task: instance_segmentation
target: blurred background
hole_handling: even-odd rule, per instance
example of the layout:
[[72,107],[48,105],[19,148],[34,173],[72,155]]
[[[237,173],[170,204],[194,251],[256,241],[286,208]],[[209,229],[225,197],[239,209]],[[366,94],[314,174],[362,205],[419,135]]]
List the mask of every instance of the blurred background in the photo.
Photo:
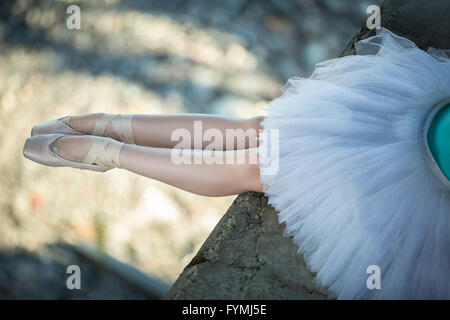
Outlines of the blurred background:
[[[235,197],[212,198],[197,196],[121,170],[112,170],[103,174],[67,168],[49,168],[34,163],[22,157],[22,147],[34,124],[63,116],[95,112],[168,114],[185,112],[210,113],[247,117],[262,114],[269,101],[281,94],[280,88],[290,76],[308,76],[318,61],[337,57],[367,19],[366,8],[382,1],[348,0],[144,0],[63,1],[1,0],[0,8],[0,299],[103,299],[160,298],[163,291],[171,285],[202,244]],[[82,269],[82,290],[68,290],[66,268],[74,263]],[[81,10],[81,30],[69,30],[66,26],[67,6],[77,4]],[[152,294],[152,282],[161,290]]]

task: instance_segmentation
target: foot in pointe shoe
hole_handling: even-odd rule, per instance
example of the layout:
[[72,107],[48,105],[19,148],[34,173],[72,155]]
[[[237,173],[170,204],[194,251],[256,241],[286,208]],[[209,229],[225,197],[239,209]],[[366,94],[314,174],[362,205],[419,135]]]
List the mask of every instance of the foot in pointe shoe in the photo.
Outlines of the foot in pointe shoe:
[[31,132],[31,136],[46,134],[54,134],[58,133],[68,135],[83,135],[104,136],[107,129],[109,126],[109,132],[113,132],[119,141],[129,144],[135,144],[132,126],[132,121],[133,115],[111,114],[102,114],[100,118],[97,121],[92,131],[93,132],[81,132],[70,126],[70,115],[56,120],[49,121],[36,125]]
[[44,134],[37,135],[27,139],[24,146],[23,154],[26,158],[38,163],[48,166],[57,167],[70,167],[103,172],[115,168],[121,168],[120,163],[120,152],[124,144],[113,139],[105,137],[100,137],[85,135],[81,136],[79,135],[75,136],[60,134]]

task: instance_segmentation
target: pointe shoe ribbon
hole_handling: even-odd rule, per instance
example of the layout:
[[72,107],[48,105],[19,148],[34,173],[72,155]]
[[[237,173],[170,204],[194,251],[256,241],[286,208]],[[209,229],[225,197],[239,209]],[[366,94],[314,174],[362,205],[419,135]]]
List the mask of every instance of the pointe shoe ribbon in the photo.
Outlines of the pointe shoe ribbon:
[[92,135],[97,136],[104,136],[105,131],[110,121],[115,132],[119,137],[122,142],[128,144],[135,144],[133,132],[132,127],[132,119],[133,115],[111,114],[104,114],[96,123]]
[[120,152],[124,144],[109,138],[101,138],[90,136],[90,138],[92,145],[85,157],[82,163],[91,164],[96,164],[101,165],[107,168],[121,168],[120,161]]

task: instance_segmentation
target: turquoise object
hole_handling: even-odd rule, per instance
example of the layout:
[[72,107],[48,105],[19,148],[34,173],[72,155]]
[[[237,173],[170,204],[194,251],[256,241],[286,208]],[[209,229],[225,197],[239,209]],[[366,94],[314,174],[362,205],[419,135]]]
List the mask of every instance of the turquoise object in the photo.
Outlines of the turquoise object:
[[427,134],[428,145],[431,152],[436,162],[446,177],[450,180],[450,104],[447,104],[439,111],[433,119]]

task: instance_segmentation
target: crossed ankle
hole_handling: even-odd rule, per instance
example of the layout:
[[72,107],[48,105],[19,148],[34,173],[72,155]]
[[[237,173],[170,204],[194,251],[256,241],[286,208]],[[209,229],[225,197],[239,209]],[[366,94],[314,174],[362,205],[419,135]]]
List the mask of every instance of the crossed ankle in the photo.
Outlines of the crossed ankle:
[[104,113],[96,113],[87,115],[70,117],[63,119],[64,122],[73,129],[88,135],[107,137],[129,144],[135,144],[132,126],[132,121],[133,115],[114,114]]
[[58,139],[52,144],[52,151],[62,157],[68,160],[85,163],[102,165],[102,166],[110,168],[116,167],[117,168],[121,168],[120,161],[120,153],[124,144],[108,137],[100,137],[85,135],[87,136],[65,136]]

